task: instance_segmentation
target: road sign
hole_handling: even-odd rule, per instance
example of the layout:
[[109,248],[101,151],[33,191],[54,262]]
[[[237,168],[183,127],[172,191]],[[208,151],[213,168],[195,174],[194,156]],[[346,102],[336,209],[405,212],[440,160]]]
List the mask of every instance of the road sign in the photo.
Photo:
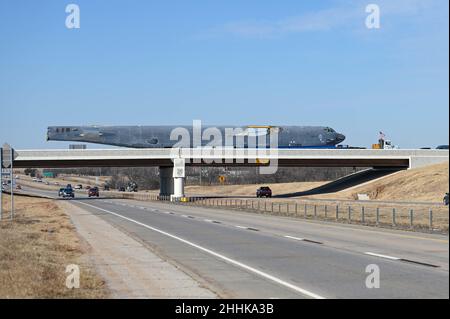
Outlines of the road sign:
[[12,163],[11,161],[14,161],[17,157],[19,155],[15,151],[9,144],[5,143],[2,148],[2,154],[3,152],[1,167],[4,168],[10,168]]

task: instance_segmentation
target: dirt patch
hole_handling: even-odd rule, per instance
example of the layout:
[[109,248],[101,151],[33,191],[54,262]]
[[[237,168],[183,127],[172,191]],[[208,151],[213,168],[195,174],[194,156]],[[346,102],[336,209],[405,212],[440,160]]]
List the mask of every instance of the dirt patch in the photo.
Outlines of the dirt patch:
[[[13,222],[5,219],[9,217],[9,211],[4,211],[4,220],[0,222],[0,298],[104,298],[109,294],[104,281],[89,263],[85,255],[87,248],[79,238],[69,218],[56,204],[54,200],[22,197],[15,197],[16,209],[16,216]],[[67,289],[66,284],[66,265],[75,264],[80,267],[80,289]],[[9,196],[5,196],[4,208],[9,202]]]

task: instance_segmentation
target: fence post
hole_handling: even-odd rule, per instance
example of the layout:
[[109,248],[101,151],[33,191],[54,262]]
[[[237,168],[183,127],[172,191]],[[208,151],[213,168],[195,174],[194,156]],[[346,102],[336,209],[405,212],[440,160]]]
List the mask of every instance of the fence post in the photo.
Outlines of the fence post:
[[289,205],[291,204],[287,203],[287,213],[289,216],[289,207],[290,209]]
[[413,218],[414,218],[413,214],[414,216],[414,211],[412,208],[410,211],[410,228],[413,229],[414,227]]
[[307,218],[307,204],[305,204],[304,209],[304,217]]
[[381,208],[377,207],[376,212],[376,225],[379,226],[380,222],[380,209]]
[[295,215],[299,214],[298,213],[298,205],[299,204],[295,203]]
[[329,206],[325,205],[324,209],[325,217],[326,220],[328,216],[327,217],[328,213],[328,207]]
[[431,208],[429,211],[429,228],[432,232],[433,228],[433,212]]
[[362,224],[365,224],[365,208],[363,205],[362,208],[361,215],[362,213],[361,220]]
[[317,205],[314,205],[314,218],[317,219]]
[[348,206],[348,222],[351,223],[351,214],[352,210],[351,206]]
[[396,224],[396,210],[397,209],[393,208],[392,215],[392,224],[395,228]]
[[339,217],[339,205],[336,205],[336,221],[338,221]]
[[274,211],[274,204],[272,201],[271,206],[271,213],[275,212]]

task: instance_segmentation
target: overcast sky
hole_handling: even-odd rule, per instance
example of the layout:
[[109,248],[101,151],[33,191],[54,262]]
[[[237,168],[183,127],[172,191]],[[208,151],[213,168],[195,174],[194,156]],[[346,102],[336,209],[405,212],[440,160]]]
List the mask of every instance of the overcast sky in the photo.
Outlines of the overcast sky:
[[[8,142],[18,149],[67,147],[65,143],[45,142],[46,127],[50,125],[116,124],[127,125],[189,124],[196,118],[207,124],[248,125],[328,125],[347,136],[345,144],[368,146],[376,142],[380,129],[401,148],[448,145],[449,118],[449,85],[448,0],[301,1],[297,0],[145,1],[76,0],[72,1],[40,1],[0,0],[0,143]],[[381,29],[367,29],[365,6],[370,3],[377,3],[381,10]],[[66,6],[69,2],[79,5],[81,16],[81,29],[66,29]]]

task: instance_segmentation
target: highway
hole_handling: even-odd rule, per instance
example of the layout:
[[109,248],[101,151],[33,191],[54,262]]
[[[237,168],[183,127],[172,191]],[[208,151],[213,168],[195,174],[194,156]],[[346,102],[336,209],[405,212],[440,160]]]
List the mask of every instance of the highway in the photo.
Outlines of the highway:
[[[142,202],[130,200],[88,199],[78,195],[71,203],[101,218],[146,244],[159,254],[223,297],[242,298],[449,298],[448,236],[378,229],[361,226],[299,220],[284,217],[264,216],[241,212],[233,212],[207,208],[190,207],[158,202]],[[370,289],[366,288],[366,266],[376,264],[380,270],[380,289]],[[53,192],[25,189],[25,191],[53,197]]]

